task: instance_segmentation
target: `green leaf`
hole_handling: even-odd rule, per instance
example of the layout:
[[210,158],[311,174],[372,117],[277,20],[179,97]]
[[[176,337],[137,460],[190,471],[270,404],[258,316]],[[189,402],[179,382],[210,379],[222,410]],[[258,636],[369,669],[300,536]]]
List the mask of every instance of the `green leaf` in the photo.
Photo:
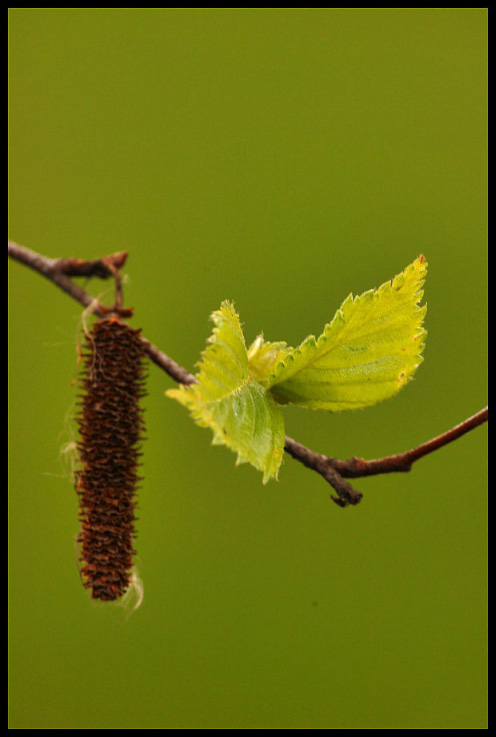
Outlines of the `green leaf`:
[[421,361],[426,332],[422,327],[426,308],[418,306],[423,294],[422,288],[427,270],[425,258],[421,256],[390,282],[386,282],[376,290],[371,290],[355,298],[350,294],[320,337],[308,336],[298,348],[281,350],[279,362],[272,363],[270,373],[265,380],[265,385],[270,388],[276,400],[282,403],[290,402],[308,408],[338,411],[369,406],[392,396],[410,379]]
[[269,391],[250,375],[247,351],[239,318],[232,305],[224,300],[219,310],[211,314],[215,327],[200,361],[196,384],[168,390],[165,395],[175,399],[188,408],[194,420],[201,426],[211,428],[214,434],[213,443],[226,445],[238,454],[237,463],[248,462],[263,472],[264,483],[277,475],[283,457],[285,432],[282,412]]
[[248,351],[249,369],[250,375],[265,386],[269,384],[271,375],[275,370],[277,365],[283,361],[287,354],[295,350],[287,346],[286,342],[271,342],[265,341],[262,335],[259,335],[251,345]]

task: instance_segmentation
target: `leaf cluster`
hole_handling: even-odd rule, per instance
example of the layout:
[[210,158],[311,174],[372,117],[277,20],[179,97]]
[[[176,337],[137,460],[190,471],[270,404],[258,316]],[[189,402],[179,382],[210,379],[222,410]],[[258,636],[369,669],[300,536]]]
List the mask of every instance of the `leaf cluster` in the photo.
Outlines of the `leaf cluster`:
[[357,297],[349,295],[318,338],[311,334],[296,349],[283,342],[268,342],[260,334],[247,349],[240,321],[232,303],[226,300],[211,317],[215,327],[199,362],[196,383],[167,391],[166,395],[177,400],[186,407],[198,425],[212,428],[214,444],[224,444],[237,454],[237,463],[248,462],[263,473],[263,483],[277,477],[284,453],[285,433],[282,407],[289,402],[305,408],[335,412],[367,407],[394,396],[411,378],[421,362],[426,333],[423,324],[427,306],[420,305],[427,268],[425,257],[420,256],[392,280]]

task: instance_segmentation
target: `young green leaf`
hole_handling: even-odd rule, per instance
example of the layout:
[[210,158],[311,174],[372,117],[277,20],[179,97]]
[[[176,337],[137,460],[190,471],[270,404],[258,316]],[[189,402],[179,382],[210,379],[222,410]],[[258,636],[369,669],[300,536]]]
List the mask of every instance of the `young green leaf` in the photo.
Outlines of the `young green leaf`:
[[250,375],[265,386],[269,383],[271,374],[275,371],[277,365],[282,362],[286,356],[294,350],[284,342],[271,342],[265,341],[262,335],[259,335],[251,345],[248,351],[249,369]]
[[230,303],[224,300],[219,310],[211,314],[215,327],[200,361],[196,384],[169,390],[165,394],[175,399],[188,408],[194,420],[201,426],[210,427],[214,435],[213,443],[226,445],[238,454],[237,463],[248,462],[263,472],[264,483],[277,475],[283,456],[285,437],[282,412],[269,391],[250,375],[246,347],[238,315]]
[[[326,325],[320,338],[310,336],[296,349],[280,349],[280,360],[272,363],[264,382],[280,403],[290,402],[304,407],[333,411],[339,411],[369,406],[392,396],[410,379],[421,361],[426,332],[422,327],[426,308],[418,306],[423,294],[422,288],[427,270],[427,261],[421,256],[390,282],[386,282],[376,290],[371,290],[355,298],[351,295],[344,301],[331,323]],[[270,352],[270,347],[264,347],[265,352]]]

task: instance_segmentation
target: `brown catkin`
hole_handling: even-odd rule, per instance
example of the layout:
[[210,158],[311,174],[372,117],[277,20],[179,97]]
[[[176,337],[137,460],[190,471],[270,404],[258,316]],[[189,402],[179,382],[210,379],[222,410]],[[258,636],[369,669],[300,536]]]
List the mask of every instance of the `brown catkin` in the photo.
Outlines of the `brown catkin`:
[[84,369],[83,388],[78,419],[80,438],[78,445],[81,467],[78,477],[79,512],[82,528],[77,540],[81,545],[82,574],[85,586],[91,589],[92,598],[108,601],[120,598],[129,586],[134,554],[136,488],[138,480],[139,446],[144,426],[139,401],[144,394],[143,363],[143,347],[139,333],[114,315],[97,321],[88,336],[83,353]]

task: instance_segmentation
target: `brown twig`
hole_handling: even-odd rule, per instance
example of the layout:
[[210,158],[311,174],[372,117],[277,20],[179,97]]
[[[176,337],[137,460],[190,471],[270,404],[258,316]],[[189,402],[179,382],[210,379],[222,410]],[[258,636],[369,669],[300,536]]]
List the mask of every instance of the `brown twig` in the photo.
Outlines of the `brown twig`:
[[306,467],[316,471],[334,488],[338,495],[337,498],[331,495],[331,499],[340,506],[344,507],[350,505],[355,505],[359,503],[362,497],[362,493],[353,488],[344,478],[342,473],[338,471],[333,462],[329,457],[318,453],[305,446],[286,435],[285,440],[285,451],[292,457],[300,462]]
[[52,281],[70,296],[85,307],[94,304],[94,313],[98,316],[103,316],[104,310],[95,301],[93,297],[72,281],[62,270],[57,267],[58,260],[54,259],[50,259],[29,249],[10,241],[8,242],[8,252],[10,257],[28,266]]
[[[444,433],[412,449],[405,452],[377,459],[367,460],[355,457],[347,460],[342,460],[319,454],[304,446],[291,438],[286,437],[285,449],[288,454],[308,467],[316,471],[329,481],[339,494],[339,499],[332,497],[334,501],[342,506],[359,503],[353,494],[349,498],[349,490],[345,487],[339,491],[332,479],[332,474],[338,474],[338,478],[346,484],[344,478],[355,478],[388,473],[410,471],[414,462],[455,440],[488,420],[488,406]],[[359,493],[350,487],[355,494]]]
[[[77,259],[50,259],[31,250],[9,241],[8,251],[10,257],[28,266],[49,279],[86,308],[91,305],[95,315],[102,316],[114,310],[125,316],[131,316],[132,310],[122,308],[122,284],[119,273],[127,258],[127,252],[118,253],[93,261],[84,261]],[[395,472],[408,472],[415,461],[453,441],[488,420],[487,407],[446,432],[408,451],[378,459],[366,460],[356,457],[346,460],[342,460],[319,454],[286,435],[285,442],[285,451],[305,466],[319,473],[335,490],[338,496],[330,498],[340,506],[356,505],[362,499],[362,494],[351,486],[345,479]],[[113,276],[116,281],[116,302],[112,308],[103,306],[70,279],[75,276],[107,278]],[[142,337],[145,352],[153,362],[178,383],[191,384],[196,382],[196,378],[146,339]]]
[[115,275],[115,271],[123,267],[128,255],[127,251],[115,253],[100,259],[84,261],[84,260],[72,258],[55,260],[54,267],[68,276],[75,277],[73,276],[95,277],[106,279]]
[[[132,310],[122,308],[122,286],[119,273],[119,269],[124,265],[127,257],[127,252],[115,253],[97,260],[85,261],[73,258],[63,259],[51,259],[14,242],[8,241],[8,253],[10,257],[28,266],[48,278],[74,299],[85,307],[92,307],[92,312],[97,316],[101,317],[112,312],[117,312],[124,317],[131,317]],[[70,279],[76,276],[82,276],[86,277],[97,276],[104,279],[114,277],[116,284],[116,301],[114,307],[108,307],[99,303],[95,298]]]
[[154,363],[163,370],[178,383],[188,385],[196,382],[196,378],[185,369],[147,340],[146,338],[142,337],[142,341],[144,344],[145,352]]
[[448,444],[480,425],[488,421],[488,406],[477,413],[447,431],[424,443],[408,451],[378,459],[366,460],[355,457],[345,460],[331,458],[327,459],[343,477],[353,478],[395,472],[409,472],[414,462]]

